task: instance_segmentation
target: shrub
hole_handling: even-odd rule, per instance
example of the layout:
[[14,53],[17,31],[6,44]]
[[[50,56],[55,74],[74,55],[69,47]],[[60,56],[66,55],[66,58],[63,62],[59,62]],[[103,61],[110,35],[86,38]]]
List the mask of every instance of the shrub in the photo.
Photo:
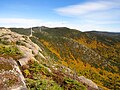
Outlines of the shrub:
[[65,90],[86,90],[86,87],[78,82],[78,81],[68,78],[65,78],[64,81],[64,86]]
[[27,86],[29,90],[63,90],[63,88],[58,85],[58,84],[51,80],[44,79],[38,80],[27,79],[29,78],[26,79],[27,83]]
[[0,56],[6,56],[4,57],[8,56],[7,57],[19,58],[24,54],[16,47],[18,46],[12,45],[0,45]]

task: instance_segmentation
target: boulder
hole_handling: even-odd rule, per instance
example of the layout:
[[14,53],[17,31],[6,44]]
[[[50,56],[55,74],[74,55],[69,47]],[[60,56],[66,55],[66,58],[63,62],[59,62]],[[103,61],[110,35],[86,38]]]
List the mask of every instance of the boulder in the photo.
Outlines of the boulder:
[[84,84],[88,86],[88,90],[99,90],[98,86],[91,80],[84,77],[85,76],[81,76],[77,78],[79,79],[78,80]]
[[8,59],[1,57],[0,58],[0,90],[27,90],[26,85],[24,81],[25,81],[24,76],[23,76],[21,71],[20,70],[18,65],[15,60],[14,60],[11,58],[6,58]]

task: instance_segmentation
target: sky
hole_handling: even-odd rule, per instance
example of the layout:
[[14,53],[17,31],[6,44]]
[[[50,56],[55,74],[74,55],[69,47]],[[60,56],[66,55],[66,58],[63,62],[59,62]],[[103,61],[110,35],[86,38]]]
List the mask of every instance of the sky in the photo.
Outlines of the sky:
[[26,27],[44,26],[51,27],[66,27],[74,29],[77,29],[81,31],[94,31],[92,30],[99,31],[118,32],[120,32],[120,0],[0,0],[0,27]]

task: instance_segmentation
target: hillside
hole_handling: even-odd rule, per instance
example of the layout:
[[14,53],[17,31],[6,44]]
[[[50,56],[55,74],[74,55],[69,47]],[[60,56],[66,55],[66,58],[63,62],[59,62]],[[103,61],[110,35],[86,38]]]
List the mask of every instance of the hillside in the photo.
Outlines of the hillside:
[[97,32],[81,32],[76,30],[72,30],[67,28],[52,28],[48,29],[43,29],[42,32],[37,31],[37,29],[34,33],[34,35],[39,38],[39,41],[43,43],[51,52],[55,53],[59,59],[61,59],[60,63],[61,63],[71,68],[77,72],[78,72],[78,74],[86,76],[86,77],[91,79],[95,82],[102,86],[106,87],[110,89],[115,89],[119,90],[120,86],[120,38],[119,40],[120,35],[119,33],[115,33]]
[[[14,29],[11,31],[10,29],[5,28],[1,28],[0,31],[0,78],[0,90],[99,90],[99,87],[91,80],[81,75],[78,75],[77,72],[67,67],[61,63],[59,57],[57,57],[55,53],[51,52],[44,44],[40,42],[38,38],[34,36],[32,37],[27,36],[29,35],[22,35],[26,33],[27,34],[29,30],[30,29],[26,29],[27,31],[19,31],[23,29]],[[19,32],[17,33],[13,32],[12,32],[14,30]],[[19,33],[23,33],[21,34],[17,34]]]
[[[33,27],[33,36],[29,38],[40,47],[42,48],[44,52],[42,52],[43,56],[47,56],[47,61],[45,60],[40,61],[45,63],[47,63],[49,67],[54,63],[56,65],[57,63],[57,67],[63,67],[63,66],[72,70],[73,75],[77,76],[74,78],[69,75],[70,71],[66,73],[68,77],[74,80],[75,78],[78,82],[83,75],[84,76],[90,79],[96,83],[100,88],[107,90],[119,90],[120,88],[120,38],[120,33],[97,32],[96,31],[86,32],[80,32],[80,31],[67,28],[64,27],[60,28],[37,27]],[[57,84],[65,88],[68,88],[65,90],[69,90],[70,87],[64,87],[63,81],[60,81],[64,78],[63,77],[65,74],[65,70],[62,70],[64,73],[55,72],[53,73],[62,77],[58,77],[54,76],[53,81],[57,82]],[[24,35],[30,35],[30,28],[25,28],[27,29],[21,28],[10,28],[10,30]],[[30,71],[26,77],[31,78],[31,72],[33,73],[31,70],[27,69],[26,71],[24,72],[26,72]],[[50,79],[51,75],[49,76],[43,74],[45,77]],[[81,83],[85,84],[83,78],[82,79]],[[42,56],[38,57],[39,56],[35,57],[38,59]],[[33,65],[28,67],[33,68]],[[31,86],[32,83],[27,83],[31,85],[27,86]],[[89,84],[87,82],[87,86],[91,84]],[[54,66],[50,67],[53,69],[52,67],[56,67]],[[36,67],[34,68],[38,68],[40,67]],[[77,77],[80,76],[81,76],[81,77]],[[35,82],[37,81],[32,81]],[[43,81],[38,81],[41,82]]]

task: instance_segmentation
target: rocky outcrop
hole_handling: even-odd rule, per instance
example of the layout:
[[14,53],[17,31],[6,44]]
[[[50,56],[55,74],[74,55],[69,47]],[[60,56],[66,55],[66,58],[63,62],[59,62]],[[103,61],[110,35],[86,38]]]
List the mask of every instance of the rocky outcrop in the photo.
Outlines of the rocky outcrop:
[[77,78],[79,79],[78,80],[84,84],[88,86],[88,90],[99,90],[98,86],[91,80],[84,77],[85,76],[81,76]]
[[98,86],[96,85],[98,84],[96,84],[91,80],[83,76],[78,76],[77,73],[69,68],[66,67],[62,65],[61,66],[56,64],[54,64],[53,66],[52,64],[52,69],[54,69],[54,71],[58,71],[62,73],[64,73],[62,74],[66,77],[69,77],[73,79],[73,80],[77,80],[78,81],[87,87],[87,90],[100,90]]
[[5,59],[7,58],[0,57],[0,90],[27,90],[24,80],[24,77],[21,72],[18,65],[15,60],[14,60],[11,58]]
[[19,50],[23,52],[23,56],[19,59],[18,60],[21,66],[25,65],[29,62],[28,61],[32,59],[33,60],[35,60],[34,56],[38,55],[38,53],[41,57],[42,58],[46,59],[45,58],[40,52],[43,50],[41,48],[30,40],[28,36],[21,35],[17,33],[13,32],[12,32],[8,29],[0,29],[0,42],[7,45],[15,44],[18,48]]
[[40,53],[42,50],[42,49],[30,40],[28,36],[21,35],[14,32],[12,32],[8,29],[3,28],[5,29],[0,29],[0,43],[3,47],[3,45],[8,46],[14,46],[14,45],[22,52],[22,56],[19,58],[15,58],[15,59],[8,55],[7,56],[7,57],[3,55],[0,55],[1,56],[0,59],[0,90],[27,90],[24,77],[22,74],[22,73],[19,68],[19,65],[22,66],[27,64],[29,60],[37,60],[34,57],[39,54],[40,56],[42,56],[40,57],[45,59],[45,57]]

